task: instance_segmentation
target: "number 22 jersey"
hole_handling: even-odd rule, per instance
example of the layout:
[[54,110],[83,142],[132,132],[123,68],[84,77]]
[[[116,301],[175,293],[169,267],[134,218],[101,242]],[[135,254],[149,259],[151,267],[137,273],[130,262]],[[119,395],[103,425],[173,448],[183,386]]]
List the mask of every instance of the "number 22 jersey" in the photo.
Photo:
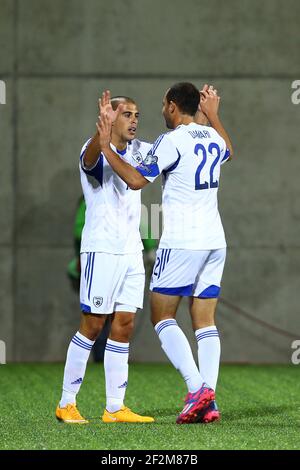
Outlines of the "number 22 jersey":
[[147,179],[152,183],[161,173],[163,182],[163,193],[162,197],[164,226],[159,248],[167,248],[201,250],[211,250],[227,247],[223,228],[219,212],[217,195],[219,186],[220,172],[221,165],[229,158],[230,154],[223,139],[213,128],[192,123],[186,125],[180,125],[174,130],[160,136],[153,145],[145,160],[136,169]]

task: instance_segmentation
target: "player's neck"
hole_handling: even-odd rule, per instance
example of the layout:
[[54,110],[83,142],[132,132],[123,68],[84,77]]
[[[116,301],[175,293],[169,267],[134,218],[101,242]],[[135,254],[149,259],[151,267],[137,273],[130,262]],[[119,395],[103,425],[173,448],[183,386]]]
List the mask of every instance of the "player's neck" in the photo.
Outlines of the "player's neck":
[[187,125],[193,122],[194,122],[193,116],[188,115],[184,115],[182,114],[178,116],[174,122],[174,129],[180,125]]
[[121,151],[127,148],[127,141],[123,141],[125,140],[119,138],[119,137],[112,134],[111,142],[116,148],[116,149]]

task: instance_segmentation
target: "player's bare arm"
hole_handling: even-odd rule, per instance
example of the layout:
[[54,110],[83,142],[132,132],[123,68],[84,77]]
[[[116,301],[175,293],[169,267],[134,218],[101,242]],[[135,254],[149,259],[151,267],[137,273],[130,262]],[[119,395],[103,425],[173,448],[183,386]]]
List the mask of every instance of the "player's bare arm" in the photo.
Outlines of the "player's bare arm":
[[[83,163],[85,168],[89,169],[94,167],[99,157],[101,150],[99,144],[99,137],[97,132],[92,138],[87,147],[83,157]],[[111,91],[107,90],[103,92],[101,97],[98,102],[99,110],[100,115],[101,112],[107,114],[110,118],[113,123],[118,115],[123,109],[123,103],[119,104],[116,110],[114,111],[111,104],[111,99],[110,92]]]
[[107,161],[108,161],[112,168],[124,182],[128,185],[130,189],[134,190],[138,190],[144,187],[149,181],[141,175],[135,168],[126,162],[121,159],[110,147],[111,133],[112,121],[109,115],[102,111],[99,118],[96,124],[98,131],[98,140],[99,146],[101,150],[104,154]]
[[230,160],[233,155],[233,149],[230,138],[225,129],[218,115],[218,113],[220,98],[215,92],[214,90],[206,90],[201,93],[200,103],[201,105],[201,109],[206,116],[212,126],[226,142],[226,145],[230,152]]

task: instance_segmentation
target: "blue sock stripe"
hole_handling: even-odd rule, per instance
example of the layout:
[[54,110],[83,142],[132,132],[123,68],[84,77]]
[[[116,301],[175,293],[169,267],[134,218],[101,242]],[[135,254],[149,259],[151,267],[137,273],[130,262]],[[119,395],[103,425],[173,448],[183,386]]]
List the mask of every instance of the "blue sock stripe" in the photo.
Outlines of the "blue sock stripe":
[[88,350],[91,350],[92,348],[92,346],[84,344],[80,342],[75,338],[73,337],[71,341],[78,346]]
[[218,331],[207,331],[209,332],[198,333],[197,337],[201,336],[212,335],[210,334],[218,335]]
[[74,338],[79,342],[85,346],[92,348],[90,347],[92,347],[94,343],[92,344],[89,343],[81,339],[76,335],[78,334],[75,334],[73,338],[74,340]]
[[127,351],[126,349],[119,351],[117,349],[113,349],[109,347],[107,347],[106,346],[105,351],[114,352],[117,354],[129,354],[129,348]]
[[71,342],[78,346],[79,347],[81,347],[82,348],[90,351],[92,347],[93,346],[88,347],[83,345],[78,342],[77,341],[75,338],[76,337],[72,338]]
[[211,338],[219,338],[219,335],[206,335],[208,336],[199,337],[195,338],[198,340],[196,341],[200,341],[204,339]]
[[108,342],[106,343],[106,347],[110,347],[122,350],[127,349],[128,351],[129,347],[130,346],[119,346],[112,344]]
[[167,260],[167,264],[168,262],[170,257],[171,249],[169,249],[168,251]]
[[160,324],[157,328],[155,326],[156,333],[159,335],[163,329],[169,326],[176,326],[177,324],[176,320],[172,319],[168,320],[167,320]]
[[177,324],[176,320],[172,320],[174,319],[165,321],[158,326],[156,330],[156,331],[159,335],[162,330],[163,329],[168,326],[172,326],[177,325]]
[[196,336],[197,340],[198,341],[205,338],[210,337],[219,337],[219,335],[217,331],[213,331],[211,332],[203,333],[199,334]]
[[109,351],[120,353],[129,353],[129,346],[127,347],[119,347],[114,345],[108,344],[107,343],[105,349]]
[[117,348],[124,349],[124,348],[127,349],[129,348],[129,344],[126,345],[122,343],[117,344],[113,344],[109,338],[106,343],[106,346],[109,346]]
[[199,336],[209,334],[218,334],[218,330],[211,330],[204,332],[196,334]]

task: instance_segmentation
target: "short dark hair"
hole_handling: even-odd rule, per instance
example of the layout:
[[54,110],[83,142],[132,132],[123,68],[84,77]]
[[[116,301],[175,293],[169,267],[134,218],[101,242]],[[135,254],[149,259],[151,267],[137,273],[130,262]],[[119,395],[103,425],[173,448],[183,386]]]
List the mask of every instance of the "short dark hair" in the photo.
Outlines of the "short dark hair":
[[125,101],[126,103],[130,103],[136,105],[136,103],[132,98],[125,96],[121,96],[121,95],[119,96],[115,96],[111,98],[111,103],[113,110],[116,110],[121,101]]
[[179,109],[182,113],[187,114],[193,116],[196,114],[200,100],[200,95],[199,91],[192,83],[186,82],[180,82],[175,84],[170,88],[166,94],[166,98],[168,102],[173,101],[177,105]]

